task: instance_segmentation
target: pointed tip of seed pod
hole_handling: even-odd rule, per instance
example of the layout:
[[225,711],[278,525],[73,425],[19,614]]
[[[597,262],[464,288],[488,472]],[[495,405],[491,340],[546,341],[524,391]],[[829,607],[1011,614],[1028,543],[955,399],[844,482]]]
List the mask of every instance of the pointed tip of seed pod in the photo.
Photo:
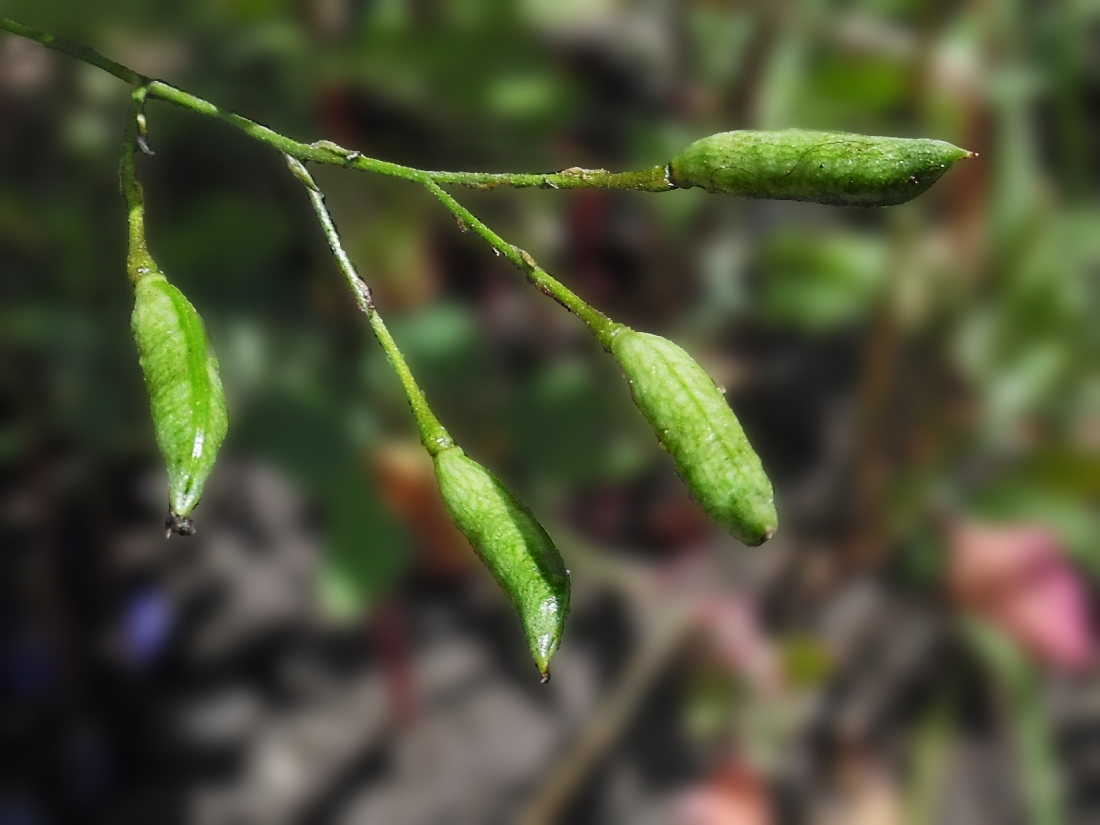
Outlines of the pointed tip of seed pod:
[[951,156],[949,162],[952,164],[960,160],[973,159],[978,157],[979,153],[956,146],[952,144],[946,144],[950,149]]
[[759,533],[751,536],[745,536],[736,534],[734,535],[748,547],[758,547],[764,544],[770,540],[776,531],[776,527],[768,527]]
[[540,669],[540,684],[548,684],[551,680],[551,675],[548,667],[544,669]]
[[165,520],[166,538],[170,538],[172,534],[183,536],[192,536],[195,532],[194,524],[190,518],[184,516],[180,516],[169,510]]

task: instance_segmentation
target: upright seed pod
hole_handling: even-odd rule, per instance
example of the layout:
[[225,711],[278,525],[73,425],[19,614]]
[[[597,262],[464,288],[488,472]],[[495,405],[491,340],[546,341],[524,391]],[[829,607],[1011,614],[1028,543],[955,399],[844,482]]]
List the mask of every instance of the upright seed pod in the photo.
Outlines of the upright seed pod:
[[169,511],[166,523],[168,531],[187,536],[194,532],[189,515],[199,501],[205,481],[213,469],[218,451],[228,429],[228,418],[216,358],[210,346],[200,317],[187,298],[158,271],[147,268],[135,281],[135,304],[131,323],[149,396],[157,441],[167,466],[169,478]]
[[523,623],[530,651],[545,681],[549,679],[549,662],[559,645],[570,600],[570,581],[568,572],[552,540],[528,508],[505,487],[491,472],[472,460],[459,447],[448,447],[434,455],[435,469],[443,500],[451,517],[513,603]]
[[749,198],[785,199],[864,207],[897,205],[924,193],[956,162],[974,154],[939,140],[876,137],[844,133],[790,129],[781,131],[735,131],[716,134],[695,141],[669,163],[669,180],[680,188],[700,187],[710,192]]
[[772,486],[721,390],[687,352],[667,339],[623,327],[611,340],[611,350],[629,383],[634,401],[673,459],[678,472],[696,503],[711,517],[747,545],[756,546],[770,538],[778,526]]

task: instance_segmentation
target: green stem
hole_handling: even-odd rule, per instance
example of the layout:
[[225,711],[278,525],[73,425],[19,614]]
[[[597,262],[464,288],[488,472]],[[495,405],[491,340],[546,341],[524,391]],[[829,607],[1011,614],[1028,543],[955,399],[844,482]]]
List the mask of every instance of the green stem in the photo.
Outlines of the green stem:
[[160,81],[154,81],[149,84],[149,95],[202,115],[219,119],[239,129],[250,137],[275,148],[284,154],[303,162],[310,161],[322,164],[342,166],[418,182],[424,180],[428,174],[420,170],[368,157],[324,140],[309,144],[293,140],[263,125],[230,111],[222,109],[203,99]]
[[418,182],[429,180],[444,184],[457,184],[480,189],[491,189],[504,185],[516,187],[612,189],[639,191],[665,191],[675,188],[668,179],[666,166],[658,166],[643,170],[615,173],[600,169],[586,170],[575,167],[554,173],[495,173],[426,171],[372,158],[324,140],[308,144],[293,140],[249,119],[219,107],[201,98],[158,80],[153,80],[78,43],[24,26],[10,19],[0,18],[0,29],[25,38],[99,68],[133,85],[148,87],[148,95],[199,114],[225,121],[255,139],[299,160],[352,168]]
[[[620,189],[638,191],[666,191],[672,188],[665,165],[624,173],[572,168],[553,174],[505,174],[427,171],[375,159],[323,140],[308,145],[291,139],[262,125],[163,82],[151,80],[76,43],[29,28],[0,17],[0,28],[91,64],[141,88],[135,93],[134,114],[128,127],[127,152],[123,159],[123,179],[130,211],[131,278],[139,266],[150,264],[143,240],[143,208],[140,188],[133,176],[133,151],[137,136],[144,133],[143,101],[148,97],[157,98],[202,115],[220,119],[299,162],[311,161],[367,171],[420,183],[430,190],[449,210],[521,270],[536,287],[582,318],[607,350],[620,325],[613,322],[540,268],[527,252],[504,241],[438,185],[457,184],[489,190],[501,185],[520,187]],[[314,185],[306,184],[311,193],[318,194]],[[359,278],[348,276],[353,288]],[[329,236],[331,246],[336,234]],[[302,167],[306,179],[312,180]]]
[[125,127],[123,152],[120,164],[120,185],[127,204],[128,220],[128,246],[127,269],[131,282],[135,285],[142,277],[156,270],[156,266],[148,252],[145,237],[145,207],[143,190],[136,176],[135,165],[135,154],[139,141],[144,139],[145,129],[144,101],[146,96],[146,87],[141,86],[133,92]]
[[427,176],[437,184],[458,184],[477,189],[492,190],[502,185],[519,188],[568,189],[608,189],[653,192],[661,192],[676,188],[669,178],[667,164],[642,170],[615,173],[602,169],[584,169],[574,167],[555,173],[482,173],[460,172],[426,172]]
[[143,85],[148,83],[149,79],[129,68],[107,58],[90,48],[76,42],[25,26],[10,19],[0,18],[0,29],[30,40],[101,69],[132,85]]
[[463,225],[470,228],[518,268],[524,271],[529,281],[541,291],[581,318],[598,338],[605,349],[610,350],[611,340],[623,326],[612,321],[543,270],[528,252],[505,241],[431,179],[421,181],[456,217]]
[[291,171],[305,187],[331,250],[355,297],[359,307],[366,314],[374,335],[382,346],[388,360],[399,377],[417,422],[423,444],[433,457],[443,450],[456,445],[429,407],[425,396],[415,380],[405,360],[374,305],[371,290],[359,275],[343,247],[339,235],[324,201],[324,196],[309,173],[299,160],[287,155],[286,160]]

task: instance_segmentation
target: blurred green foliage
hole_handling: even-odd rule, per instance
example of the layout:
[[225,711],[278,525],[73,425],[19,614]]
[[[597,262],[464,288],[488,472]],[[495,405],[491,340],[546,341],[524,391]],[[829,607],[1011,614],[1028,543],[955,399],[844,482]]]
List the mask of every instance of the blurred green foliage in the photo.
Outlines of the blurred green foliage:
[[[433,168],[542,170],[578,164],[625,168],[661,163],[692,139],[720,129],[795,126],[941,138],[983,153],[913,205],[877,212],[733,201],[692,193],[640,196],[508,192],[458,193],[472,208],[591,300],[638,327],[684,335],[729,388],[768,464],[792,483],[814,470],[822,452],[788,449],[768,426],[811,398],[761,341],[786,340],[795,363],[839,342],[856,340],[863,355],[839,364],[828,393],[886,399],[860,412],[876,420],[860,452],[888,465],[883,489],[851,491],[872,508],[911,510],[909,524],[944,489],[956,510],[1057,522],[1088,569],[1100,569],[1096,512],[1100,418],[1100,253],[1095,170],[1085,149],[1096,136],[1095,112],[1085,102],[1098,81],[1086,49],[1100,6],[1069,2],[1045,10],[1008,3],[928,4],[906,0],[777,4],[373,0],[76,3],[11,0],[5,14],[75,39],[301,139],[330,138],[381,157]],[[368,462],[374,444],[410,432],[407,412],[393,380],[342,289],[307,206],[277,156],[220,124],[154,103],[149,114],[156,157],[144,163],[153,254],[205,315],[221,357],[233,414],[228,454],[255,456],[278,466],[324,506],[334,568],[348,571],[341,593],[383,593],[410,552],[409,537],[378,505]],[[122,206],[114,191],[123,88],[63,59],[12,48],[3,59],[5,120],[0,147],[0,334],[1,454],[7,467],[26,462],[45,436],[62,434],[94,461],[152,460],[154,449],[126,323],[130,297],[122,271]],[[353,255],[372,284],[430,398],[464,443],[524,489],[552,499],[601,485],[627,485],[668,470],[590,340],[419,193],[351,173],[323,170],[321,177]],[[825,437],[807,412],[803,442],[821,445]]]
[[[842,573],[880,564],[938,609],[949,555],[943,518],[1049,525],[1095,588],[1100,574],[1100,183],[1090,148],[1100,144],[1100,2],[797,0],[743,4],[716,0],[225,0],[7,0],[4,15],[87,43],[109,56],[304,141],[327,138],[378,157],[435,169],[539,171],[581,166],[634,169],[665,162],[697,137],[737,128],[812,128],[943,139],[979,153],[910,205],[878,211],[735,200],[689,191],[660,194],[456,190],[458,199],[593,304],[636,328],[668,335],[697,356],[728,395],[777,486],[782,544],[810,568],[827,555]],[[280,471],[317,510],[325,551],[318,592],[331,614],[352,620],[388,598],[414,564],[430,567],[421,518],[393,512],[380,491],[375,456],[414,433],[407,402],[336,271],[305,198],[278,155],[224,125],[153,101],[148,109],[154,158],[141,158],[152,255],[203,314],[221,361],[232,421],[222,462],[259,462]],[[65,501],[89,533],[119,529],[116,480],[160,466],[128,320],[133,298],[125,275],[125,223],[116,175],[126,91],[113,77],[0,36],[0,544],[17,593],[44,547],[29,512],[48,524]],[[346,244],[436,411],[471,456],[500,475],[539,515],[605,541],[675,555],[710,529],[686,499],[615,369],[578,321],[541,296],[415,187],[339,169],[316,170]],[[1033,822],[1061,822],[1056,774],[1032,665],[990,628],[976,628],[971,649],[997,685],[1023,768],[1022,788]],[[753,700],[740,680],[702,667],[688,690],[687,725],[707,741],[728,738],[733,715]],[[952,738],[936,709],[917,738],[914,810],[930,811]],[[795,686],[826,685],[841,665],[812,629],[780,643],[784,667]],[[124,511],[144,531],[159,531],[161,512]],[[745,713],[748,728],[768,725],[767,714]]]

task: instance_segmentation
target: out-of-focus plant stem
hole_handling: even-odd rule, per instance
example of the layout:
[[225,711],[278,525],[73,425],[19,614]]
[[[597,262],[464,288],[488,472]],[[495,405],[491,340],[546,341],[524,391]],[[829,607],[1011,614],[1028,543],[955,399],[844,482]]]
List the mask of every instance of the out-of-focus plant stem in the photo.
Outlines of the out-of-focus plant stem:
[[1055,756],[1052,733],[1041,706],[1039,673],[1014,644],[994,628],[979,622],[969,622],[962,627],[966,638],[985,663],[997,677],[1003,714],[1015,746],[1023,803],[1028,812],[1028,821],[1036,825],[1065,825],[1064,799]]

